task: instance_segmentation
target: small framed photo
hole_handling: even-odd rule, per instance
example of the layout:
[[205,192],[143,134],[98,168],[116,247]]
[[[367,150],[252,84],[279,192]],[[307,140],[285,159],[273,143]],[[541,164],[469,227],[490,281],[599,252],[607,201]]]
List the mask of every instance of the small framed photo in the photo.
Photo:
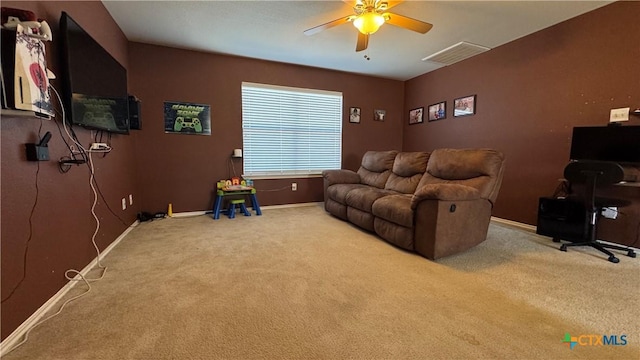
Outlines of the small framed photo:
[[377,121],[384,121],[386,116],[386,111],[384,110],[383,110],[378,109],[374,110],[374,120]]
[[430,105],[428,108],[428,121],[434,121],[444,119],[446,118],[446,101],[445,101]]
[[349,111],[349,122],[352,123],[360,123],[361,115],[361,109],[358,107],[351,107]]
[[424,122],[423,121],[423,119],[424,107],[414,109],[410,110],[409,115],[409,124],[416,124]]
[[465,116],[472,115],[476,113],[476,95],[472,95],[470,96],[462,97],[454,100],[454,117]]

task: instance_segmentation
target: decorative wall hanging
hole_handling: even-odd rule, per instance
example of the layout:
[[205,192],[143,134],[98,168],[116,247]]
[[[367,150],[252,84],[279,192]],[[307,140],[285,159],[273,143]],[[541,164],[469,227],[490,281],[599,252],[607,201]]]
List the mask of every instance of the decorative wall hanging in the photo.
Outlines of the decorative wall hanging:
[[434,121],[444,119],[446,118],[446,102],[443,101],[429,106],[428,111],[428,121]]
[[415,124],[422,123],[423,121],[424,107],[414,109],[410,110],[409,115],[409,124]]
[[164,101],[164,113],[165,133],[191,134],[200,135],[211,135],[210,106],[208,105],[180,102],[176,102]]
[[361,109],[357,107],[351,107],[349,113],[349,122],[352,123],[360,123],[361,113]]
[[458,98],[454,100],[454,117],[464,116],[471,115],[475,114],[476,110],[476,95],[469,96]]

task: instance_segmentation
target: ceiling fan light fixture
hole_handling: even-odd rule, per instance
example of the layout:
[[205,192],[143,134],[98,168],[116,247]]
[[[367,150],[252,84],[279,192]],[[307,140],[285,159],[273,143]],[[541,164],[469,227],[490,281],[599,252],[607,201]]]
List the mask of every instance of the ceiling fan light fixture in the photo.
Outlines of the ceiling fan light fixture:
[[366,12],[357,17],[353,22],[354,27],[356,27],[361,33],[366,35],[375,33],[385,21],[384,15],[374,12]]

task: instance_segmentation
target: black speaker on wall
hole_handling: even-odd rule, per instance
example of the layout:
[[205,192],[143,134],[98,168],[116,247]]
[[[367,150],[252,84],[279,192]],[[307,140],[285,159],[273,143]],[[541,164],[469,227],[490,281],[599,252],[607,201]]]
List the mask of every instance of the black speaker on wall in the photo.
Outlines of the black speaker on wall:
[[129,113],[129,122],[131,130],[142,130],[141,109],[141,104],[140,100],[135,97],[136,96],[129,95],[128,99]]

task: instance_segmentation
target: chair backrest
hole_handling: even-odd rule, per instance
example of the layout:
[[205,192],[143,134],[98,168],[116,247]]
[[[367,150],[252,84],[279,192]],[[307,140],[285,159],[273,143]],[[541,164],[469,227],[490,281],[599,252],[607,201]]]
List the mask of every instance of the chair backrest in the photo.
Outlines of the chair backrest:
[[596,161],[581,160],[571,162],[564,168],[564,178],[575,184],[587,184],[589,181],[594,180],[594,186],[604,186],[618,183],[622,181],[624,177],[624,170],[619,164],[612,162]]

